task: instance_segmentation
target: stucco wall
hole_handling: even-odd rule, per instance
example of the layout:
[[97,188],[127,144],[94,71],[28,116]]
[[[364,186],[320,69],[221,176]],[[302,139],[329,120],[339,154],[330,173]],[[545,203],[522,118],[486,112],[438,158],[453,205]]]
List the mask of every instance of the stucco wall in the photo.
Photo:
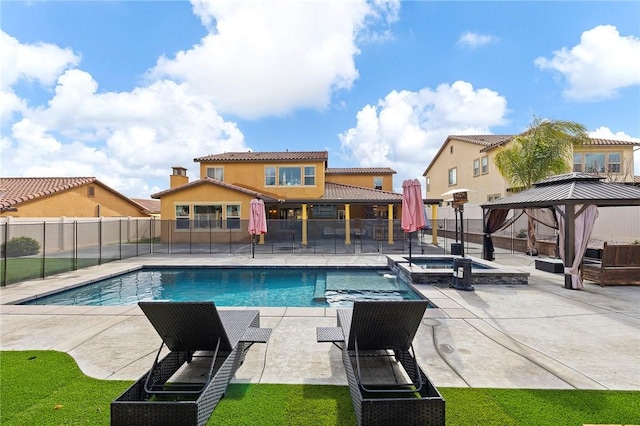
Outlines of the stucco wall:
[[[264,192],[282,198],[292,199],[299,198],[319,198],[324,193],[324,162],[320,161],[313,162],[301,162],[297,163],[289,162],[267,162],[263,163],[251,162],[202,162],[200,165],[200,177],[207,177],[206,169],[210,167],[222,167],[224,170],[224,182],[249,187],[259,192]],[[311,186],[298,186],[292,185],[282,186],[265,186],[265,167],[303,167],[305,166],[315,166],[315,185]]]
[[[16,212],[3,212],[2,216],[25,217],[55,217],[59,216],[76,217],[148,217],[135,205],[98,184],[88,184],[62,192],[39,198],[35,200],[19,204]],[[89,196],[89,187],[94,187],[94,197]]]
[[393,175],[385,174],[386,175],[374,174],[335,174],[333,173],[326,176],[326,181],[329,182],[350,185],[373,189],[374,189],[374,178],[382,178],[382,190],[393,192]]

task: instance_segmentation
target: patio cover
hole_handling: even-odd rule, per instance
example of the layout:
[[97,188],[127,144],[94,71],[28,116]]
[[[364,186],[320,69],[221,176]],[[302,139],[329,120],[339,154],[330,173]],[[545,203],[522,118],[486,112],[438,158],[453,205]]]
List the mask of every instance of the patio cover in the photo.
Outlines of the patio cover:
[[[556,214],[564,217],[564,232],[559,233],[560,247],[563,247],[563,261],[565,265],[565,288],[572,289],[572,277],[578,272],[572,268],[576,254],[576,219],[592,205],[598,207],[629,206],[640,206],[640,188],[634,186],[617,183],[602,182],[604,177],[581,173],[571,173],[549,177],[534,184],[533,188],[483,204],[483,216],[485,235],[490,235],[498,226],[495,217],[500,216],[506,217],[506,211],[513,209],[547,208],[555,210]],[[490,230],[489,222],[493,222],[493,230]],[[489,253],[482,253],[485,258]]]

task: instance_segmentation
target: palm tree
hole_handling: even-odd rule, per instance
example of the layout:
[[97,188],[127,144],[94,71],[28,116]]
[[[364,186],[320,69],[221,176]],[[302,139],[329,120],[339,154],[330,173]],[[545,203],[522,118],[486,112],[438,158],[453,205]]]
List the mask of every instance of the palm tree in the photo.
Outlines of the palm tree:
[[[536,182],[553,175],[565,173],[572,171],[573,151],[573,145],[590,143],[590,139],[586,131],[586,127],[581,124],[569,121],[542,119],[534,115],[534,119],[526,131],[514,137],[509,145],[500,149],[495,158],[495,163],[498,170],[514,189],[518,191],[530,188]],[[531,255],[537,255],[535,235],[535,221],[529,216],[528,225],[527,253]]]

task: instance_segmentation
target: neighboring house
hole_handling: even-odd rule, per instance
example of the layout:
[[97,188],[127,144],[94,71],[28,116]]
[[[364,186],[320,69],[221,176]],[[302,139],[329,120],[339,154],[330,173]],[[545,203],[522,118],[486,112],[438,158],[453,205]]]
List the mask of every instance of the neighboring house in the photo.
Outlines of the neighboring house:
[[40,178],[32,177],[22,178],[2,177],[0,181],[0,216],[26,217],[149,217],[149,213],[145,207],[135,202],[99,181],[93,177],[58,177]]
[[[508,144],[515,135],[449,135],[423,174],[426,180],[426,197],[431,198],[440,197],[443,193],[456,189],[469,189],[468,198],[470,204],[482,204],[509,195],[519,188],[512,188],[500,173],[495,165],[495,156],[499,149]],[[633,167],[633,147],[640,146],[640,142],[611,140],[592,138],[590,145],[574,146],[573,163],[573,171],[597,174],[605,177],[611,181],[633,183],[635,178]]]
[[231,152],[207,156],[194,159],[200,166],[200,179],[190,182],[184,167],[173,167],[169,189],[152,195],[153,199],[161,199],[161,218],[175,220],[174,230],[202,231],[202,238],[209,238],[206,233],[212,230],[241,229],[241,222],[249,221],[249,204],[252,199],[259,197],[263,199],[268,219],[295,219],[305,221],[309,219],[384,219],[389,221],[400,218],[402,195],[392,192],[394,170],[387,168],[327,168],[328,151],[287,152]]

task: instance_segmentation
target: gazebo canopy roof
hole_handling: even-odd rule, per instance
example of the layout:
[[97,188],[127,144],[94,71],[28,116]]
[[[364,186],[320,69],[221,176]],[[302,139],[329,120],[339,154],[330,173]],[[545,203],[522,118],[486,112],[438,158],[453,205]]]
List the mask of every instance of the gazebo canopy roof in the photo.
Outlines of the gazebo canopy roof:
[[483,209],[510,209],[551,207],[557,205],[594,204],[598,206],[640,206],[640,187],[616,183],[603,182],[603,177],[582,173],[567,173],[569,174],[556,175],[535,183],[533,187],[515,194],[488,202],[482,205]]

